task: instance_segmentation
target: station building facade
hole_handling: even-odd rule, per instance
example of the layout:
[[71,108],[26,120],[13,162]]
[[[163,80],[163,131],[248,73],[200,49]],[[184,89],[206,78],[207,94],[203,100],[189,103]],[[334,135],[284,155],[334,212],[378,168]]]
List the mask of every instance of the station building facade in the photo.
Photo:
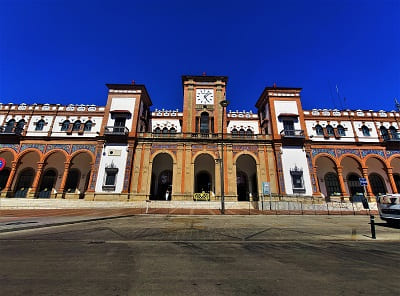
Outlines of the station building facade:
[[255,102],[256,112],[230,110],[226,100],[227,76],[196,76],[186,75],[182,78],[183,96],[183,110],[151,110],[152,102],[145,86],[136,84],[107,84],[108,92],[106,105],[0,104],[0,197],[5,198],[54,198],[100,200],[165,200],[190,201],[194,199],[220,200],[222,187],[226,201],[246,201],[259,199],[263,193],[263,187],[267,184],[272,195],[297,196],[312,196],[317,198],[350,200],[364,191],[359,182],[359,177],[368,179],[366,190],[369,197],[382,193],[400,193],[400,111],[346,110],[303,110],[301,103],[301,88],[267,86]]

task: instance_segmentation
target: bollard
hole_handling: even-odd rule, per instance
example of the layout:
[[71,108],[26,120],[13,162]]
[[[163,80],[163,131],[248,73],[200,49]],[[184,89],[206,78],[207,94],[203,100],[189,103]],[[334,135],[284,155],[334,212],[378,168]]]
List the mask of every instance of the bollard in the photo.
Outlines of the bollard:
[[371,233],[372,239],[376,239],[375,225],[374,216],[375,215],[370,215],[370,221],[371,229]]

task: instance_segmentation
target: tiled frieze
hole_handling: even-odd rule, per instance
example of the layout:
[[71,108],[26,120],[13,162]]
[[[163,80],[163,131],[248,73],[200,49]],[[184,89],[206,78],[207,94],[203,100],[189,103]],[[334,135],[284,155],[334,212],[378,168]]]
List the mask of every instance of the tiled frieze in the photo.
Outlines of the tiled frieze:
[[21,152],[27,149],[32,148],[37,149],[42,152],[46,151],[45,150],[45,146],[47,145],[43,144],[34,144],[30,143],[28,144],[22,144],[20,149],[20,153]]
[[20,147],[20,145],[18,144],[0,144],[0,149],[5,148],[10,148],[17,152],[18,152],[18,151]]
[[48,144],[46,147],[46,152],[56,149],[64,150],[65,151],[69,154],[71,150],[71,144]]

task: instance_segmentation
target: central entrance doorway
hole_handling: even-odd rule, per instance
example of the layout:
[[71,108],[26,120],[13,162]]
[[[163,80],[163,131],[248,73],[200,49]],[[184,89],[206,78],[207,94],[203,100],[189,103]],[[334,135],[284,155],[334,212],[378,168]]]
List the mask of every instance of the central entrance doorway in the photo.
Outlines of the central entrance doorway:
[[197,156],[194,163],[194,189],[195,193],[207,192],[207,193],[211,192],[215,192],[215,162],[212,156],[204,153]]

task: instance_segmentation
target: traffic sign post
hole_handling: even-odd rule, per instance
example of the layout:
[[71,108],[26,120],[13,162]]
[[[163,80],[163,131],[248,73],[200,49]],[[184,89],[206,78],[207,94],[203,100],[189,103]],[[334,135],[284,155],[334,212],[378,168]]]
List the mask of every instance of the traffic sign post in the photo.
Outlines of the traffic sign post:
[[371,235],[372,239],[376,239],[375,223],[374,216],[375,215],[371,215],[367,198],[367,189],[366,191],[367,183],[367,179],[365,178],[359,178],[360,185],[363,186],[364,190],[363,206],[364,208],[369,210],[370,216],[370,221]]

